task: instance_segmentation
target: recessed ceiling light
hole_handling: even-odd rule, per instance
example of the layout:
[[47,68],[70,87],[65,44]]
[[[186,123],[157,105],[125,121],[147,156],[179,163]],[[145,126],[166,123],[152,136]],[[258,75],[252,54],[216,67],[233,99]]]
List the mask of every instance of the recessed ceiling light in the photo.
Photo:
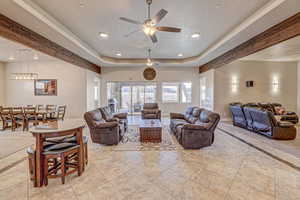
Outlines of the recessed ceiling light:
[[118,57],[122,56],[121,52],[119,52],[115,54],[117,55],[115,56],[120,56]]
[[180,53],[179,52],[178,57],[182,57],[183,55],[184,54]]
[[99,36],[103,38],[107,38],[108,36],[108,34],[103,32],[101,32],[100,31]]
[[200,37],[200,33],[195,33],[190,36],[193,38],[199,38]]
[[80,0],[79,5],[80,7],[84,7],[85,5],[84,1]]
[[33,58],[34,60],[38,60],[39,58],[37,54],[35,54]]
[[16,59],[12,56],[11,56],[7,59],[11,60],[15,60]]

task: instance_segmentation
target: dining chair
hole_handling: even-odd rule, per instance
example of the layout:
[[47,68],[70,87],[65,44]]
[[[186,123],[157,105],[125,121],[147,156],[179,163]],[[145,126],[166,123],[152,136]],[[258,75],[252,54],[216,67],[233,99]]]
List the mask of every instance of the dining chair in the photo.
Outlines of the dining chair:
[[57,106],[58,105],[46,105],[46,110],[56,110]]
[[24,112],[23,107],[12,107],[11,116],[12,114],[12,131],[16,131],[14,130],[19,126],[23,125],[23,132],[25,129],[25,123]]
[[2,123],[2,131],[3,131],[7,128],[11,127],[13,130],[12,109],[11,107],[1,107],[0,111],[0,115]]
[[45,105],[36,105],[37,111],[40,111],[45,109]]
[[38,125],[38,118],[36,110],[36,107],[25,107],[23,108],[24,110],[24,123],[23,130],[27,130],[27,131],[29,130],[29,126],[30,122],[33,122],[33,125]]
[[56,114],[52,117],[46,119],[49,121],[51,121],[64,120],[65,115],[66,111],[66,106],[64,105],[62,106],[58,106]]
[[42,112],[46,110],[46,109],[45,105],[39,104],[40,105],[36,105],[37,120],[39,122],[44,122],[45,118],[44,119],[44,114],[39,113]]
[[46,111],[50,113],[48,115],[47,118],[54,118],[57,110],[57,105],[46,105]]

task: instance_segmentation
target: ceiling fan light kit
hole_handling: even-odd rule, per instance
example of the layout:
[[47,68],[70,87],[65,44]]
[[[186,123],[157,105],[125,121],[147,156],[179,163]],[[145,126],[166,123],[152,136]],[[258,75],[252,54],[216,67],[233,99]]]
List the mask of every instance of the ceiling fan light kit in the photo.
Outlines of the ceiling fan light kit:
[[[164,9],[161,9],[152,19],[150,16],[150,12],[152,1],[153,0],[146,0],[146,2],[148,5],[148,19],[146,19],[143,23],[138,21],[123,17],[120,17],[120,20],[130,23],[135,24],[141,26],[143,32],[151,39],[152,43],[157,43],[158,41],[156,34],[157,31],[170,32],[177,33],[181,32],[181,29],[180,28],[170,27],[162,27],[164,26],[158,27],[156,26],[167,14],[169,12]],[[127,37],[131,35],[139,31],[134,31],[124,36]]]

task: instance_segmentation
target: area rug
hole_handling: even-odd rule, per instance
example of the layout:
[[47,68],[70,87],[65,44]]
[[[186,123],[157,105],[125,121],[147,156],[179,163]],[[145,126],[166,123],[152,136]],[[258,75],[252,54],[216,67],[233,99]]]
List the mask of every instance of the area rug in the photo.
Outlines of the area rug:
[[162,142],[160,143],[142,143],[140,142],[140,138],[139,127],[135,125],[131,125],[121,141],[118,145],[109,146],[97,144],[91,144],[93,149],[97,150],[118,151],[170,151],[184,149],[178,143],[175,137],[171,134],[168,126],[163,126],[162,137]]

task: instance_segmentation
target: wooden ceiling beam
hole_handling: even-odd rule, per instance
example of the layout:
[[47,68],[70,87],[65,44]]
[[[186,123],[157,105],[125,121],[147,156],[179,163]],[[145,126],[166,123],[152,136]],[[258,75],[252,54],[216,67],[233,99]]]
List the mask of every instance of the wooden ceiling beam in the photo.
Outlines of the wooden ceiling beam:
[[215,69],[223,66],[232,62],[236,60],[252,54],[267,48],[282,42],[300,35],[300,12],[295,15],[270,28],[254,37],[229,51],[207,63],[199,67],[199,73],[202,73],[211,69]]
[[9,40],[20,43],[28,47],[64,61],[75,65],[89,70],[101,74],[101,67],[97,65],[92,63],[86,59],[79,56],[67,49],[53,42],[39,34],[31,30],[16,22],[5,16],[0,13],[0,36]]

